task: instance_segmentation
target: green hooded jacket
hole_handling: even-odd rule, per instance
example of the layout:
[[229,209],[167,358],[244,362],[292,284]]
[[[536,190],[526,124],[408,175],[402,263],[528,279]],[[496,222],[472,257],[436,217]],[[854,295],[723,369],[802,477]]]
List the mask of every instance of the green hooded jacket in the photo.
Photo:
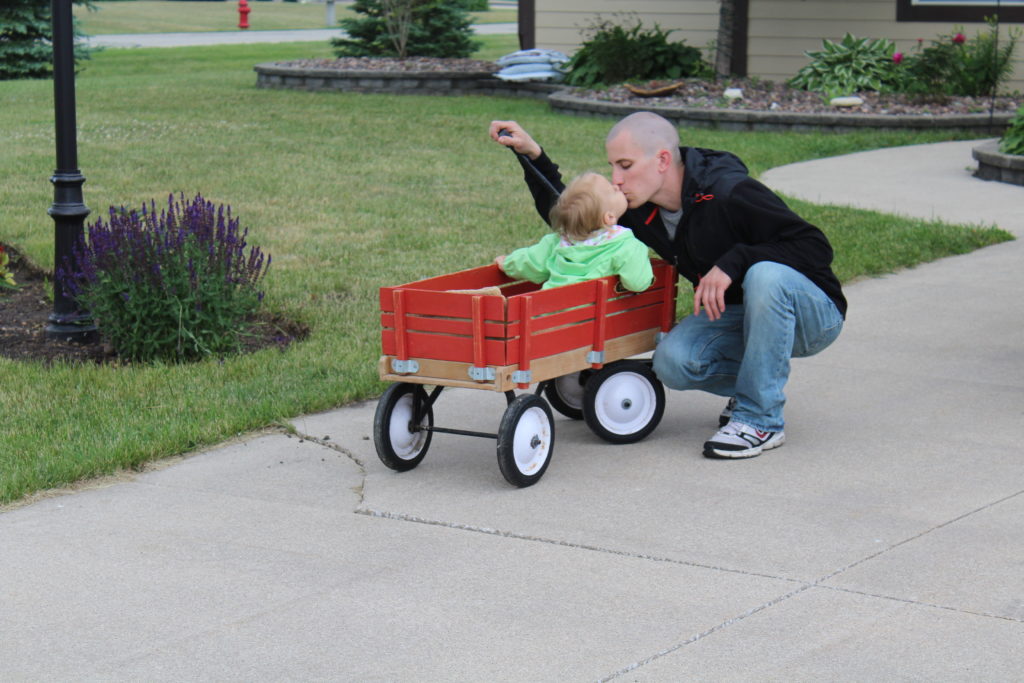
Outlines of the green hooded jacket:
[[653,274],[648,253],[648,247],[639,241],[628,228],[614,226],[610,238],[568,244],[558,233],[550,233],[534,245],[516,250],[506,257],[502,267],[505,273],[511,277],[543,284],[543,289],[614,275],[618,275],[624,287],[632,291],[644,291],[653,283]]

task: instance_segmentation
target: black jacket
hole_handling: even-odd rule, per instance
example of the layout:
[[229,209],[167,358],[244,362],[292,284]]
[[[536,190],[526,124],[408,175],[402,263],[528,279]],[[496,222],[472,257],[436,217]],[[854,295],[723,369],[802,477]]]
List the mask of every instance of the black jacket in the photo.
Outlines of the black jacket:
[[[680,274],[696,286],[701,276],[716,265],[734,281],[726,293],[726,303],[742,303],[742,282],[748,268],[759,261],[772,261],[792,267],[806,276],[834,301],[840,313],[845,317],[847,305],[839,283],[830,266],[833,256],[831,245],[821,231],[789,209],[779,197],[758,181],[750,177],[747,168],[739,158],[728,152],[684,147],[680,149],[685,169],[681,200],[683,212],[674,240],[670,240],[657,206],[651,203],[627,211],[619,221],[660,256],[675,265]],[[550,189],[521,159],[538,212],[546,221],[555,198]],[[564,186],[557,166],[543,153],[532,165],[560,191]]]

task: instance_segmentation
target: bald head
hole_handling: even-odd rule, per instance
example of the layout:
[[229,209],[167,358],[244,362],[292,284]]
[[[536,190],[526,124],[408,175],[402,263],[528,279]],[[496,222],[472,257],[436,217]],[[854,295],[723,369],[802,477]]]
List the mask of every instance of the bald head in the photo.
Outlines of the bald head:
[[622,119],[611,129],[606,138],[606,146],[621,135],[628,134],[635,145],[641,149],[645,156],[652,156],[663,150],[669,151],[674,162],[678,163],[680,159],[679,152],[679,138],[677,129],[666,119],[651,112],[636,112]]

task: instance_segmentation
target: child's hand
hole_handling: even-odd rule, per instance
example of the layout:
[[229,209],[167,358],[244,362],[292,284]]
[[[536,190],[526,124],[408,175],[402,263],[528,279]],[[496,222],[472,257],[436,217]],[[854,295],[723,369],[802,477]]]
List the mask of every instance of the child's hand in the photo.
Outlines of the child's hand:
[[504,269],[503,265],[505,260],[505,255],[502,255],[495,257],[494,262],[503,273]]

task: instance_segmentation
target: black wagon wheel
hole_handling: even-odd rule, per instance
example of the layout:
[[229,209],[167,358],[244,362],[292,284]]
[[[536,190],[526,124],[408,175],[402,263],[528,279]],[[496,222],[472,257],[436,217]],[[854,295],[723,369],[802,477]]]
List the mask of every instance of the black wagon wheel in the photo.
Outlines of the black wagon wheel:
[[662,418],[665,405],[664,388],[648,364],[634,360],[625,360],[608,365],[591,375],[585,386],[583,408],[585,421],[592,431],[607,442],[618,444],[626,444],[640,441],[654,430]]
[[555,378],[547,383],[544,390],[544,394],[551,406],[562,415],[571,419],[578,420],[583,419],[583,398],[586,381],[590,374],[590,370],[584,370]]
[[555,432],[551,409],[544,399],[534,394],[521,394],[511,401],[503,415],[498,431],[497,458],[500,470],[507,481],[516,487],[528,487],[539,481],[548,467],[553,450]]
[[[428,428],[433,426],[433,412],[426,393],[421,385],[406,383],[396,383],[389,387],[379,400],[374,419],[374,440],[377,453],[381,461],[388,467],[397,471],[406,471],[414,468],[421,462],[429,447],[432,435]],[[419,421],[414,420],[417,409],[419,413]]]

